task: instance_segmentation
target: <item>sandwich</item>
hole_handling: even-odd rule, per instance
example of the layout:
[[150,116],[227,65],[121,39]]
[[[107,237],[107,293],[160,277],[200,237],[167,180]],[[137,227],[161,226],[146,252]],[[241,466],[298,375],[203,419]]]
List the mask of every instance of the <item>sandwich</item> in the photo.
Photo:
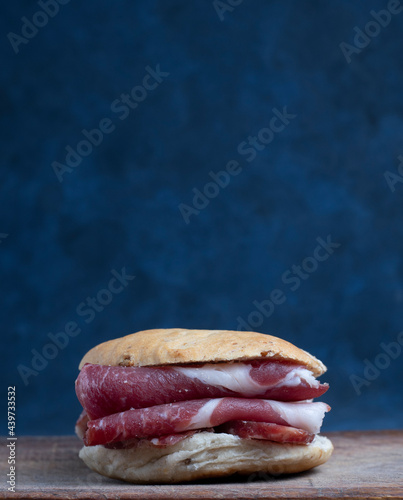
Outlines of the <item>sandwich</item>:
[[327,370],[323,363],[305,351],[284,340],[268,335],[254,332],[211,330],[155,329],[142,331],[97,345],[84,356],[79,366],[80,372],[76,382],[76,394],[84,410],[76,423],[76,433],[84,444],[78,455],[90,469],[109,477],[140,484],[172,483],[239,474],[265,473],[271,475],[295,473],[307,470],[326,462],[333,450],[331,441],[319,433],[325,413],[331,409],[326,403],[312,401],[326,392],[328,385],[315,379]]

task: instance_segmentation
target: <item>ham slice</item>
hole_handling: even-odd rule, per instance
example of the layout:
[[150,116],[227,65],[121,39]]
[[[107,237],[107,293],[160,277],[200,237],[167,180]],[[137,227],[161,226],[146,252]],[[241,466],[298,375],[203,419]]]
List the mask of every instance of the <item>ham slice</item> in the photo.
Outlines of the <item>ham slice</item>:
[[197,432],[193,430],[182,433],[173,434],[162,436],[158,436],[153,438],[143,439],[139,439],[135,438],[124,441],[106,444],[104,446],[109,449],[126,449],[140,447],[144,445],[150,445],[156,448],[165,448],[169,446],[172,446],[193,435]]
[[175,434],[200,429],[218,426],[233,420],[246,420],[256,422],[263,422],[295,427],[306,431],[312,434],[319,432],[324,415],[330,408],[324,403],[283,402],[260,399],[254,399],[225,397],[226,398],[193,400],[129,410],[94,420],[89,420],[83,442],[88,446],[111,443],[129,440],[135,438],[140,439]]
[[243,439],[254,439],[285,443],[300,444],[308,444],[313,441],[315,435],[301,429],[269,423],[235,420],[222,425],[215,429],[213,428],[194,430],[146,439],[138,439],[134,438],[126,441],[106,444],[105,447],[111,449],[125,449],[139,447],[146,445],[158,448],[165,448],[172,446],[193,435],[198,432],[213,432],[233,434]]
[[307,444],[313,441],[315,434],[297,428],[270,423],[246,421],[236,420],[238,421],[232,421],[222,425],[217,431],[236,435],[244,439],[251,439],[266,440],[284,443]]
[[328,385],[318,382],[309,370],[299,365],[272,360],[259,360],[250,362],[220,363],[195,366],[133,367],[109,366],[87,364],[83,367],[76,381],[76,395],[90,418],[95,419],[132,409],[144,408],[169,403],[197,399],[231,397],[258,398],[282,401],[298,401],[310,399],[320,396],[328,389]]

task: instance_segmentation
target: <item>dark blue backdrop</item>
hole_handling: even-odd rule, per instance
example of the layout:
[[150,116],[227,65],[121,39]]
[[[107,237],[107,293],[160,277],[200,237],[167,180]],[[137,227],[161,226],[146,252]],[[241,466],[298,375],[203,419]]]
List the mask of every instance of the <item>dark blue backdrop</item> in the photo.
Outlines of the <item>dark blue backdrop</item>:
[[327,364],[331,389],[324,399],[333,406],[323,429],[402,428],[402,387],[403,273],[402,257],[403,161],[403,65],[403,10],[398,1],[287,1],[187,2],[183,1],[61,2],[56,4],[26,1],[5,3],[1,17],[1,187],[0,256],[2,267],[2,391],[9,385],[17,385],[18,433],[71,433],[79,408],[73,388],[81,356],[96,343],[142,329],[177,326],[191,328],[250,328],[281,336],[317,355]]

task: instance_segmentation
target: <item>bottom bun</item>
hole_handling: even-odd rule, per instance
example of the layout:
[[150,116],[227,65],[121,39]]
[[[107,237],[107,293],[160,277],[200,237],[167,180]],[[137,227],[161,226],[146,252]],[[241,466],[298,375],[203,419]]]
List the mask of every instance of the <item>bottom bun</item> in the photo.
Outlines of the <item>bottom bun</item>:
[[108,449],[101,445],[81,448],[79,455],[89,468],[105,476],[139,484],[162,483],[172,483],[230,475],[235,473],[246,474],[261,472],[273,475],[301,472],[310,469],[327,461],[334,449],[330,440],[323,436],[316,436],[313,442],[307,445],[295,444],[283,444],[265,441],[243,439],[231,434],[206,432],[200,432],[189,437],[174,445],[164,448],[157,448],[145,442],[141,446],[127,449]]

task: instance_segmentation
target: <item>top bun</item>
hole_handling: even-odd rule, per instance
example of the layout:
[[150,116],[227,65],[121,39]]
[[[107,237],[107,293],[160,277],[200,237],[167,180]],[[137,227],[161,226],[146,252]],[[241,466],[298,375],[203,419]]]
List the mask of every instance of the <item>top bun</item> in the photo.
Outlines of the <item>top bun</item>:
[[154,329],[142,331],[102,343],[91,349],[80,362],[79,369],[86,363],[114,366],[146,366],[180,364],[223,362],[262,359],[285,360],[301,364],[311,371],[316,377],[325,372],[326,368],[323,363],[307,352],[282,339],[261,333],[240,331],[212,330],[162,329]]

